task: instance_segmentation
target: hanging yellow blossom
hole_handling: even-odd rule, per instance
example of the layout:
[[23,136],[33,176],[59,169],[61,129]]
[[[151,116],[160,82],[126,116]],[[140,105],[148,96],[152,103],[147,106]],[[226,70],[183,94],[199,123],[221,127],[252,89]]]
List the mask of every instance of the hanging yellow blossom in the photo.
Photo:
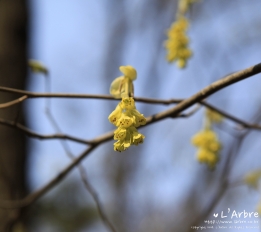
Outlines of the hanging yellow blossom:
[[125,75],[115,79],[111,84],[110,93],[116,98],[122,98],[121,102],[117,105],[114,111],[110,114],[108,118],[110,122],[118,128],[114,132],[114,140],[118,140],[114,144],[114,150],[119,152],[124,151],[132,145],[137,145],[143,143],[145,136],[138,132],[136,128],[142,125],[146,125],[146,118],[136,109],[135,102],[133,98],[134,92],[132,81],[136,79],[137,75],[136,70],[131,66],[121,66],[120,71]]
[[218,139],[216,134],[213,130],[209,129],[204,129],[195,135],[192,139],[192,144],[199,148],[196,156],[199,162],[204,163],[206,163],[209,167],[211,169],[215,168],[216,165],[219,160],[219,152],[221,148],[221,145]]
[[167,51],[167,54],[166,59],[170,62],[177,61],[177,65],[179,68],[183,68],[186,66],[187,60],[191,57],[192,53],[188,46],[189,42],[188,36],[185,34],[189,24],[188,21],[185,17],[179,17],[177,21],[173,23],[167,33],[168,38],[165,42],[165,47]]
[[189,24],[187,17],[186,19],[186,14],[191,6],[194,2],[199,1],[197,0],[179,0],[178,3],[178,10],[176,16],[176,21],[172,23],[171,27],[168,29],[167,36],[168,37],[166,41],[165,42],[165,47],[167,51],[167,54],[166,59],[170,62],[177,62],[177,66],[180,68],[185,68],[188,60],[192,55],[192,51],[189,47],[189,39],[187,35],[187,31]]
[[219,152],[221,148],[222,147],[217,135],[213,129],[212,130],[212,125],[215,123],[220,123],[223,119],[221,115],[214,111],[210,110],[206,110],[205,115],[206,116],[204,125],[203,130],[199,131],[196,135],[194,135],[191,141],[194,146],[198,147],[198,151],[196,155],[197,160],[202,163],[206,163],[210,169],[214,169],[216,165],[219,160]]
[[212,130],[208,129],[203,129],[205,130],[201,131],[195,135],[192,139],[192,142],[195,146],[203,148],[212,152],[217,152],[220,150],[221,146],[221,145],[218,140],[216,133]]

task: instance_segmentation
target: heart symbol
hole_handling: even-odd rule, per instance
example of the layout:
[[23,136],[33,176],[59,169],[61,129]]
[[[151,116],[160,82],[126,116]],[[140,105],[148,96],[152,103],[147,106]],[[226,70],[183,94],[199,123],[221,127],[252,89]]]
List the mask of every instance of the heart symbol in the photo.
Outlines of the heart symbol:
[[218,212],[217,214],[213,214],[214,217],[218,217]]

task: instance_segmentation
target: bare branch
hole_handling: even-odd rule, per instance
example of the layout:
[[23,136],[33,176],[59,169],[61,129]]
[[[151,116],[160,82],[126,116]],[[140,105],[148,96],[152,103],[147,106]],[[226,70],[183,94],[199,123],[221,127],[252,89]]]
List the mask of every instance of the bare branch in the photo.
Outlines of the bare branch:
[[[231,74],[215,82],[202,90],[197,94],[201,96],[199,100],[194,94],[196,99],[193,100],[199,101],[214,93],[219,90],[237,82],[257,74],[261,72],[261,63],[260,63],[248,68]],[[0,86],[0,91],[20,94],[29,96],[27,98],[38,98],[42,97],[47,98],[86,98],[97,99],[118,100],[109,95],[89,94],[84,94],[62,93],[37,93],[23,90],[13,89],[15,88],[4,87]],[[138,97],[134,97],[135,101],[140,102],[155,104],[167,104],[165,105],[176,103],[180,103],[184,99],[174,99],[166,100],[154,99]]]
[[103,208],[102,203],[101,203],[98,195],[93,187],[90,183],[87,177],[87,176],[86,172],[84,168],[80,163],[78,166],[80,172],[81,178],[86,188],[89,192],[93,198],[97,207],[100,217],[103,222],[111,231],[115,232],[117,231],[114,226],[109,220],[106,214],[104,209]]
[[5,103],[0,104],[0,110],[2,108],[6,108],[16,104],[20,103],[29,97],[26,95],[25,95],[21,97],[12,101]]
[[45,186],[38,190],[33,193],[29,194],[28,196],[21,200],[13,201],[7,201],[1,200],[0,203],[0,207],[9,209],[14,208],[20,208],[28,206],[33,203],[43,195],[51,189],[63,179],[75,166],[79,164],[81,160],[89,154],[96,146],[97,145],[93,145],[89,147],[84,151],[70,164],[61,172],[47,184]]
[[[170,117],[177,115],[194,104],[199,103],[205,98],[221,89],[261,72],[261,63],[247,69],[234,73],[222,79],[215,82],[189,98],[182,101],[174,107],[154,115],[147,118],[147,126],[153,123],[164,119]],[[61,181],[74,167],[80,163],[82,159],[88,155],[92,150],[103,143],[112,139],[113,137],[113,132],[109,132],[89,141],[91,146],[87,149],[79,156],[69,165],[56,177],[49,182],[49,183],[39,190],[35,192],[30,194],[22,200],[14,201],[0,201],[0,207],[5,208],[11,208],[24,207],[29,205],[34,202],[49,190]]]
[[[22,90],[20,90],[12,88],[0,86],[0,91],[4,92],[15,93],[25,95],[29,98],[67,98],[86,99],[96,99],[109,100],[113,100],[117,101],[120,99],[115,99],[114,97],[110,95],[92,94],[85,94],[65,93],[39,93]],[[148,98],[138,97],[134,97],[135,101],[140,102],[152,104],[163,104],[167,105],[180,102],[184,99],[176,99],[164,100]]]
[[193,109],[189,112],[185,114],[186,113],[183,114],[179,114],[178,116],[174,116],[171,118],[178,118],[178,117],[182,118],[186,118],[191,116],[198,111],[201,107],[201,106],[202,105],[198,104],[193,108],[195,109]]
[[219,109],[212,105],[211,105],[208,103],[204,101],[202,101],[201,104],[217,112],[226,118],[238,123],[244,127],[245,128],[249,128],[254,129],[261,130],[261,126],[260,125],[252,124],[249,123],[237,118],[237,117],[231,115],[222,110]]
[[[241,71],[233,73],[213,83],[188,99],[173,99],[167,100],[153,99],[138,97],[133,98],[138,102],[153,104],[164,104],[166,105],[175,103],[179,103],[177,106],[168,110],[152,116],[148,119],[149,121],[153,119],[153,122],[155,122],[159,119],[169,117],[173,117],[170,115],[180,113],[180,112],[198,102],[199,103],[207,107],[216,111],[225,117],[238,123],[242,125],[247,128],[260,129],[261,127],[258,125],[252,125],[237,118],[209,104],[204,101],[205,98],[223,88],[261,72],[261,63]],[[118,100],[109,95],[82,94],[58,93],[37,93],[5,87],[0,87],[0,91],[9,92],[27,95],[27,98],[34,98],[43,97],[48,98],[52,97],[59,98],[86,98],[97,99]]]
[[170,109],[154,115],[148,118],[147,123],[153,123],[168,117],[179,114],[179,113],[196,103],[200,102],[212,94],[228,86],[245,79],[254,75],[261,72],[261,63],[260,63],[256,65],[238,72],[234,73],[211,84],[189,98],[182,101],[174,107]]
[[44,135],[34,132],[21,124],[14,121],[11,121],[0,118],[0,124],[11,127],[16,128],[24,132],[27,136],[36,138],[41,139],[65,139],[80,143],[92,145],[93,143],[87,140],[82,139],[74,137],[69,135],[61,134],[56,134]]
[[[87,191],[89,192],[93,199],[95,203],[98,210],[99,215],[101,219],[104,224],[110,231],[115,232],[117,231],[114,226],[110,221],[107,216],[104,210],[97,193],[96,192],[94,188],[91,184],[88,179],[87,173],[84,167],[80,162],[77,166],[78,169],[83,183]],[[49,106],[47,103],[46,108],[46,114],[54,128],[56,129],[58,133],[61,133],[61,130],[57,122],[49,109],[50,104]],[[65,140],[60,140],[61,143],[68,157],[73,161],[75,157],[71,151],[68,142],[67,144]]]

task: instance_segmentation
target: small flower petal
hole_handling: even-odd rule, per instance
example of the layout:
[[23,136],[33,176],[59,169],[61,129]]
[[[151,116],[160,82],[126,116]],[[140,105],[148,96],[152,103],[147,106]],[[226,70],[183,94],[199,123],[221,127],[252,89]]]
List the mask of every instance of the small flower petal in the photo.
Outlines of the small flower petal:
[[125,150],[126,150],[123,144],[123,142],[119,141],[118,141],[114,143],[114,150],[120,152],[124,151]]
[[131,79],[131,80],[135,80],[137,77],[137,73],[136,71],[132,66],[128,65],[126,66],[120,66],[119,68],[120,70],[124,75],[125,76]]
[[122,108],[128,110],[137,108],[135,106],[135,104],[134,99],[131,97],[124,97],[126,98],[122,98],[122,100],[120,104]]
[[143,114],[141,114],[138,110],[134,109],[132,110],[130,110],[129,113],[130,115],[134,116],[135,119],[134,124],[135,127],[139,127],[141,125],[145,125],[146,123],[146,119]]
[[119,118],[121,117],[122,113],[122,109],[119,104],[118,104],[115,109],[109,116],[108,118],[111,123],[115,125],[116,125]]
[[128,116],[124,113],[122,113],[120,117],[117,121],[116,126],[119,127],[127,128],[130,127],[133,123],[133,118],[132,118]]
[[126,135],[126,128],[121,128],[121,127],[117,129],[114,131],[114,140],[121,140],[125,139]]
[[122,87],[124,84],[125,78],[126,77],[122,76],[117,78],[111,83],[110,89],[110,93],[113,97],[117,99],[121,98]]

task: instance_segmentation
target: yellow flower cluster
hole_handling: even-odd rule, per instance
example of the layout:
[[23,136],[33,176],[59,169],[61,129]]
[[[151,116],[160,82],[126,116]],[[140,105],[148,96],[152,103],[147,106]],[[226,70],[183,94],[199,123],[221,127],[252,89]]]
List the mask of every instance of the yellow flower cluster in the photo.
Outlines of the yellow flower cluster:
[[222,122],[223,118],[220,114],[212,110],[207,109],[205,112],[205,117],[206,115],[205,121],[204,128],[192,138],[192,144],[199,148],[196,156],[198,161],[202,163],[206,163],[209,167],[210,169],[214,169],[216,165],[219,160],[219,152],[221,148],[221,144],[218,139],[217,135],[214,130],[213,132],[212,125],[213,124]]
[[118,140],[114,144],[114,150],[119,152],[124,151],[132,145],[137,145],[143,142],[145,136],[138,132],[136,128],[142,125],[146,125],[146,118],[136,109],[135,102],[133,98],[133,86],[132,81],[136,79],[137,74],[135,69],[131,66],[120,66],[120,71],[125,75],[115,79],[111,85],[110,93],[116,98],[122,97],[121,102],[117,105],[114,111],[110,114],[108,118],[111,123],[118,127],[114,132],[114,140]]
[[168,29],[167,34],[168,38],[165,42],[165,47],[167,51],[167,54],[166,59],[170,62],[178,61],[177,62],[177,66],[180,68],[185,68],[188,60],[192,55],[192,52],[188,45],[189,45],[189,39],[186,33],[187,29],[188,29],[189,23],[186,17],[185,16],[192,4],[199,0],[179,0],[178,5],[178,9],[176,19],[176,21],[172,23],[171,27]]
[[108,118],[111,123],[118,127],[114,132],[114,140],[118,140],[118,141],[114,143],[114,150],[120,152],[125,150],[131,146],[129,145],[137,145],[141,143],[143,143],[143,141],[145,137],[144,135],[138,132],[136,128],[140,126],[141,125],[145,125],[146,123],[146,118],[136,109],[134,99],[131,97],[125,97],[127,98],[123,98],[121,102],[117,105],[116,109],[110,114]]
[[188,47],[189,40],[186,34],[186,30],[187,30],[189,24],[187,19],[184,17],[179,17],[177,21],[173,23],[167,33],[168,39],[165,43],[165,47],[167,51],[167,54],[166,59],[170,62],[177,61],[177,65],[179,68],[183,68],[186,66],[187,60],[191,57],[192,53],[192,52]]
[[218,139],[216,134],[213,130],[209,129],[205,129],[197,133],[192,139],[192,144],[199,148],[197,153],[197,157],[198,161],[202,163],[206,163],[209,167],[211,169],[215,168],[216,165],[219,160],[219,150],[221,149],[221,145]]

